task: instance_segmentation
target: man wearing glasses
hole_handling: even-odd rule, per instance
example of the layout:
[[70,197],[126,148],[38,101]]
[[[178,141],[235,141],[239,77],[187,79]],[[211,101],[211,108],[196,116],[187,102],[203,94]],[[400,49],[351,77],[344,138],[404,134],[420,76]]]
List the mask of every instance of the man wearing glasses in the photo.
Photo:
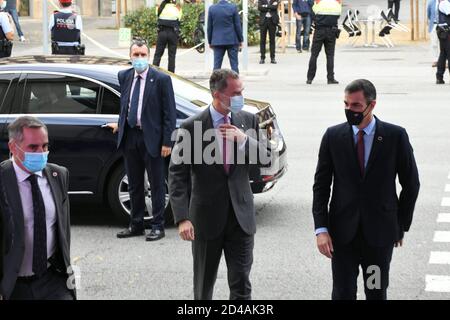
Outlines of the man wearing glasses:
[[[409,231],[412,221],[414,209],[420,186],[418,173],[413,152],[406,130],[398,126],[384,122],[373,115],[373,111],[376,105],[376,89],[370,81],[363,79],[352,81],[345,89],[345,111],[347,122],[327,129],[321,143],[313,190],[313,215],[318,249],[325,256],[331,259],[333,280],[332,300],[356,300],[358,274],[360,264],[362,269],[366,299],[371,300],[386,300],[389,281],[389,269],[394,247],[399,247],[403,245],[404,232]],[[397,175],[402,189],[398,198],[396,191],[396,181]],[[333,189],[330,203],[330,189],[332,185]]]

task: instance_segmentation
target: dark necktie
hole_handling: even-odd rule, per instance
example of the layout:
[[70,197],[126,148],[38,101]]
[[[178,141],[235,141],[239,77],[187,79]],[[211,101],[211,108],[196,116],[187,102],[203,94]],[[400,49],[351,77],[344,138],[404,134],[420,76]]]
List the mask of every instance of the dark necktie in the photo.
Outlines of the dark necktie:
[[139,75],[138,74],[137,78],[132,95],[130,106],[130,110],[128,116],[128,123],[131,128],[134,128],[137,124],[137,115],[139,103],[140,90],[141,84],[141,76]]
[[46,217],[44,201],[38,184],[37,177],[34,173],[27,178],[30,182],[32,190],[33,207],[34,215],[34,229],[33,252],[33,260],[32,269],[35,275],[41,276],[47,269],[47,240]]
[[364,130],[360,130],[358,133],[357,152],[358,156],[358,160],[360,168],[360,172],[362,177],[364,176],[365,166],[365,155],[364,138],[364,134],[365,134]]
[[[228,143],[227,139],[224,136],[223,138],[223,146],[222,151],[224,168],[226,173],[229,174],[230,165],[228,159],[227,149]],[[227,114],[226,116],[223,117],[223,122],[224,124],[228,124],[229,123],[229,119]]]

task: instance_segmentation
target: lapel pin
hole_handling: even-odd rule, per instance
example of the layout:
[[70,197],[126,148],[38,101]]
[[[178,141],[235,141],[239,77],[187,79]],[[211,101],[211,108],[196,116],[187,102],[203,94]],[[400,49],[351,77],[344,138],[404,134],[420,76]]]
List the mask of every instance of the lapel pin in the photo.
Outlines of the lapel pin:
[[153,82],[155,80],[152,78],[151,77],[150,82]]
[[58,173],[57,172],[53,172],[52,176],[53,174],[53,177],[57,177],[58,175]]
[[241,124],[241,127],[244,128],[244,124]]
[[378,138],[378,142],[379,140],[381,142],[383,139],[380,135]]

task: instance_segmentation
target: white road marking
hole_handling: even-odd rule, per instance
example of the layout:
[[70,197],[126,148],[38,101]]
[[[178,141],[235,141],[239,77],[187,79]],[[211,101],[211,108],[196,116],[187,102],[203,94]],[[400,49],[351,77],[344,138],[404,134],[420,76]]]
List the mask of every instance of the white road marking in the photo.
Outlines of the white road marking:
[[430,275],[426,275],[426,286],[425,291],[434,292],[450,292],[450,276]]
[[439,213],[437,220],[438,223],[450,223],[450,213]]
[[436,242],[450,242],[450,231],[436,231],[434,235],[434,237],[433,241]]
[[450,207],[450,197],[444,197],[442,200],[441,206],[443,206]]
[[431,252],[429,262],[431,264],[450,264],[450,252],[437,252],[433,251],[435,252]]

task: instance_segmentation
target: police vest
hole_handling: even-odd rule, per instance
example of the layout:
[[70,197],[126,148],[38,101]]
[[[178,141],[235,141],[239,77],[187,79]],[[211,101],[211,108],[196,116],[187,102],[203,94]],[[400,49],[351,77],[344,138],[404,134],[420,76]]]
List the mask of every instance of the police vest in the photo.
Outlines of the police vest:
[[56,12],[54,15],[54,25],[52,29],[52,40],[59,42],[80,42],[80,30],[76,29],[76,24],[77,14],[73,13]]
[[439,24],[448,24],[446,25],[450,26],[450,15],[447,15],[443,13],[440,10],[439,13]]
[[1,26],[0,27],[0,41],[3,40],[7,39],[6,38],[6,36]]
[[158,25],[173,27],[179,26],[179,20],[181,19],[182,15],[182,10],[178,8],[175,4],[171,3],[167,3],[158,18]]

